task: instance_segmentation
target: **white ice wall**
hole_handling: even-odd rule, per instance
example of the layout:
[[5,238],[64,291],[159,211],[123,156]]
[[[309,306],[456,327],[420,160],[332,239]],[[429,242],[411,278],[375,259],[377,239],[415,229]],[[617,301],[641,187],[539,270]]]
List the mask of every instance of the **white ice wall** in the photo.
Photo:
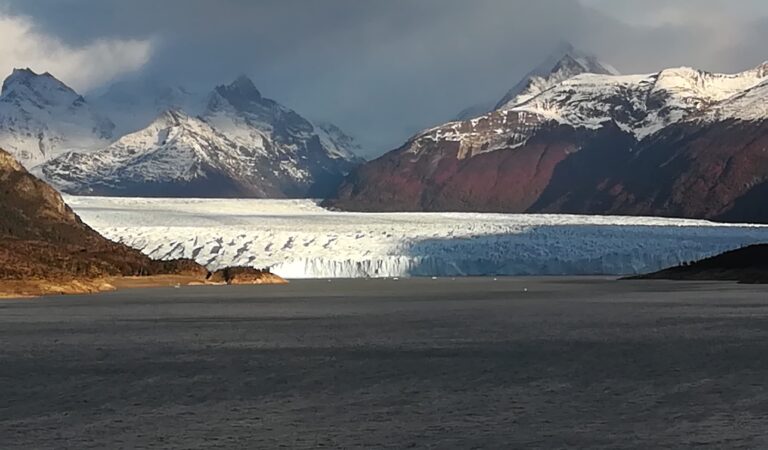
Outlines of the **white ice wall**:
[[309,201],[136,199],[67,197],[68,201],[87,223],[111,239],[131,245],[156,258],[193,258],[212,269],[233,265],[269,267],[276,273],[288,278],[324,278],[489,275],[618,275],[648,272],[758,242],[768,242],[768,227],[715,224],[711,222],[648,218],[548,215],[454,214],[373,214],[328,212]]

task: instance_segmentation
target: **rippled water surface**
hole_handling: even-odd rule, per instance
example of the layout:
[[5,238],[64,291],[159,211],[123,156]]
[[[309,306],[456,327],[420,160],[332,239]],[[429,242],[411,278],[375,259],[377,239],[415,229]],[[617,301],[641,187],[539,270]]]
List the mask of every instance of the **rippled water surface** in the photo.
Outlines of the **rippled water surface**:
[[766,448],[768,436],[768,288],[756,286],[618,281],[590,278],[513,279],[321,280],[295,282],[285,287],[192,288],[126,291],[97,296],[0,302],[0,448],[317,448],[658,448],[663,447]]

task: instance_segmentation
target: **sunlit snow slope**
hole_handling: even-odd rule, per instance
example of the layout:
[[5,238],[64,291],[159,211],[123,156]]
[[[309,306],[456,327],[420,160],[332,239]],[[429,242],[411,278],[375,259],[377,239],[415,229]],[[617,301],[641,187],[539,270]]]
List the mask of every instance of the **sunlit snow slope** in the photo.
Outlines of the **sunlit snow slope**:
[[135,247],[156,258],[193,258],[212,269],[233,265],[269,267],[276,273],[288,278],[327,278],[482,275],[615,275],[648,272],[758,242],[768,242],[768,227],[715,224],[711,222],[649,218],[583,216],[450,213],[345,213],[327,211],[306,200],[222,200],[67,197],[67,201],[87,223],[108,237]]

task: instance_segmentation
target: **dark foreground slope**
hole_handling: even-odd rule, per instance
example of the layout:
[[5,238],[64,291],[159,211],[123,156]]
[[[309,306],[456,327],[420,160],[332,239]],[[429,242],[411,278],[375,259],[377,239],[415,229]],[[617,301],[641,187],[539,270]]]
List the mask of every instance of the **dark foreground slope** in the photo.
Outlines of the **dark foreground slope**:
[[232,284],[282,284],[286,281],[270,272],[249,268],[230,268],[213,273],[191,260],[160,261],[151,259],[137,250],[108,240],[86,225],[65,203],[59,193],[44,182],[31,175],[7,152],[0,150],[0,245],[0,296],[88,293],[112,289],[116,286],[129,287],[151,287],[160,285],[188,283]]
[[753,283],[768,284],[768,244],[752,246],[729,252],[697,262],[665,270],[637,278],[644,279],[690,280],[735,281],[746,283]]
[[138,251],[106,239],[83,223],[77,215],[65,204],[62,198],[54,189],[30,174],[13,158],[6,151],[0,150],[0,244],[0,292],[18,291],[19,282],[25,282],[29,291],[20,290],[19,293],[47,293],[47,285],[52,291],[70,292],[98,290],[101,285],[97,281],[110,277],[162,275],[193,275],[205,279],[208,270],[192,261],[187,260],[169,261],[154,261]]

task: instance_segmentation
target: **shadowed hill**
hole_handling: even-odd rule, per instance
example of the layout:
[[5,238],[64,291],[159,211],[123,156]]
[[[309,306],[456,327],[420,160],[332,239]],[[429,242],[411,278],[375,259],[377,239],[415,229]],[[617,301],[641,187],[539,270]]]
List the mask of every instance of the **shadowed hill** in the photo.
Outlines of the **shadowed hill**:
[[744,283],[768,284],[768,244],[762,244],[747,247],[729,252],[694,263],[668,269],[655,273],[639,277],[639,279],[651,279],[717,281],[736,281]]
[[141,253],[124,245],[109,241],[83,223],[80,219],[64,202],[59,193],[43,182],[30,174],[7,152],[0,150],[0,240],[0,281],[45,280],[61,282],[119,276],[182,274],[205,276],[208,270],[192,261],[154,261]]

